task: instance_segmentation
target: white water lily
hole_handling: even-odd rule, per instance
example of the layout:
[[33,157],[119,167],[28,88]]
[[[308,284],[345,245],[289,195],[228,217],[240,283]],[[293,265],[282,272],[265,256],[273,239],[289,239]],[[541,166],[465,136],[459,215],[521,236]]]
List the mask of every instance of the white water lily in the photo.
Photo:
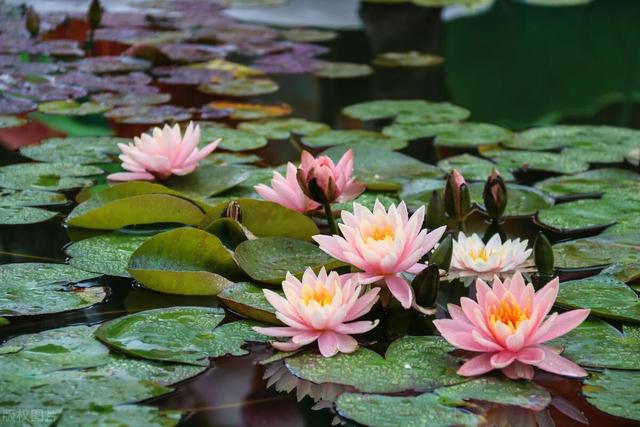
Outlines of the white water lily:
[[458,238],[453,240],[453,251],[450,272],[456,277],[469,277],[476,276],[482,278],[490,278],[494,276],[519,270],[524,271],[530,265],[529,258],[533,249],[527,249],[528,241],[518,239],[502,241],[498,233],[493,235],[486,245],[476,233],[468,237],[463,233],[459,233]]

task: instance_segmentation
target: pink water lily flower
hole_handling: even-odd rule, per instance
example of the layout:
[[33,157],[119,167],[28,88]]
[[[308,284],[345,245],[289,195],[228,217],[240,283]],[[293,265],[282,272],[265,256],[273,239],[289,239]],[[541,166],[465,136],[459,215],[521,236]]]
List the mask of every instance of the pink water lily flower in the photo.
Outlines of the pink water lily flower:
[[591,311],[587,309],[573,310],[561,314],[555,313],[547,316],[555,301],[559,290],[559,279],[555,278],[536,292],[531,284],[526,284],[521,274],[517,272],[511,279],[503,282],[495,276],[492,289],[481,279],[476,280],[477,302],[467,297],[460,298],[461,306],[450,304],[448,309],[452,319],[440,319],[433,322],[445,339],[452,345],[461,349],[482,353],[469,360],[460,367],[458,374],[465,376],[476,376],[499,368],[506,376],[513,379],[521,378],[532,379],[534,374],[533,366],[549,372],[572,377],[587,377],[587,372],[571,361],[558,355],[557,350],[543,343],[568,333],[582,323]]
[[307,197],[299,186],[296,176],[297,172],[297,168],[290,162],[287,164],[286,177],[283,177],[279,172],[274,171],[270,187],[264,184],[260,184],[254,187],[257,193],[266,200],[279,204],[289,209],[304,213],[308,213],[317,210],[321,205]]
[[128,172],[123,172],[111,174],[107,178],[113,181],[148,180],[166,180],[172,175],[186,175],[194,171],[201,160],[216,149],[222,139],[217,139],[201,149],[197,148],[200,138],[200,129],[198,125],[194,126],[191,121],[182,137],[179,125],[171,127],[165,124],[164,128],[154,127],[151,134],[144,133],[139,137],[134,137],[134,144],[117,144],[122,153],[119,157],[122,161],[122,167]]
[[306,151],[303,151],[301,158],[301,164],[297,171],[297,177],[300,187],[305,194],[313,200],[320,203],[338,203],[347,202],[354,199],[362,193],[365,189],[365,185],[355,180],[352,176],[354,164],[354,157],[353,150],[349,149],[341,158],[336,166],[330,157],[322,155],[316,158]]
[[379,321],[352,321],[369,312],[377,300],[378,288],[363,293],[360,283],[354,278],[341,277],[335,272],[327,273],[323,266],[317,276],[310,267],[303,273],[302,282],[288,272],[282,284],[286,299],[271,290],[264,289],[264,294],[268,301],[276,310],[276,317],[288,326],[281,327],[255,327],[254,330],[265,335],[277,337],[293,337],[287,342],[273,341],[272,346],[283,351],[292,351],[317,340],[322,356],[331,357],[338,352],[349,353],[355,351],[358,345],[356,340],[350,335],[363,333],[373,329]]
[[419,263],[420,259],[435,246],[445,231],[445,225],[428,233],[422,228],[425,211],[423,205],[409,218],[405,203],[401,202],[398,207],[391,205],[387,211],[377,199],[373,211],[357,203],[353,203],[353,214],[345,210],[341,211],[343,223],[339,225],[344,238],[337,235],[330,236],[320,235],[312,236],[321,249],[335,258],[353,265],[364,272],[358,274],[361,283],[385,282],[392,295],[399,301],[404,308],[410,308],[413,301],[413,292],[411,286],[401,274],[406,272],[416,274],[424,269],[426,265]]

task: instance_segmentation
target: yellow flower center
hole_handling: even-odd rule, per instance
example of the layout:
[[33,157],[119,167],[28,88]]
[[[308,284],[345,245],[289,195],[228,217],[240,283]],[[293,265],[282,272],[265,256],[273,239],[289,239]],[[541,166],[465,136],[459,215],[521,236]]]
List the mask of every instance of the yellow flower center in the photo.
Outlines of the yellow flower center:
[[478,261],[476,260],[480,259],[486,263],[488,259],[491,254],[492,253],[487,252],[485,248],[483,248],[476,252],[472,248],[469,252],[469,257],[474,261]]
[[488,318],[493,328],[498,321],[508,326],[512,332],[515,332],[520,323],[525,320],[528,320],[530,315],[530,308],[528,307],[522,308],[515,299],[512,294],[507,293],[502,299],[499,304],[489,308]]
[[371,231],[369,235],[365,236],[365,242],[368,243],[372,240],[377,241],[385,240],[389,242],[393,241],[395,237],[394,231],[388,223],[385,227],[376,227]]
[[301,298],[305,305],[309,305],[312,300],[317,302],[321,306],[329,305],[333,301],[334,293],[327,288],[323,282],[317,282],[315,287],[304,285],[301,290]]

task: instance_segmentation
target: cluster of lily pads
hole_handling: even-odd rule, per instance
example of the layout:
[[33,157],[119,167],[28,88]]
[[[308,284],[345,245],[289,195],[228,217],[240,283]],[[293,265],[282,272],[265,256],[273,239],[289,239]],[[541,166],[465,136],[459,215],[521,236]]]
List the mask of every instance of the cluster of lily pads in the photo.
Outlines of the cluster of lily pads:
[[[180,306],[136,312],[94,326],[70,326],[12,338],[0,346],[0,411],[45,410],[33,425],[90,425],[112,421],[138,425],[175,425],[183,414],[133,403],[171,392],[173,385],[202,373],[216,356],[246,354],[245,343],[269,341],[267,334],[295,337],[291,342],[275,339],[274,345],[284,350],[263,361],[268,379],[279,390],[296,390],[346,418],[368,425],[475,425],[503,416],[544,420],[551,404],[564,411],[549,392],[533,382],[513,381],[498,375],[460,376],[460,364],[471,355],[452,351],[457,347],[481,353],[492,345],[457,341],[443,320],[474,322],[456,306],[462,295],[489,295],[481,283],[465,288],[462,273],[509,273],[509,282],[492,283],[497,295],[504,286],[521,295],[518,271],[533,273],[526,243],[504,238],[514,220],[524,221],[559,241],[551,250],[540,237],[533,280],[539,288],[557,291],[555,306],[591,314],[578,328],[561,327],[548,347],[590,371],[581,388],[590,403],[608,414],[640,420],[640,411],[633,392],[640,384],[637,281],[640,276],[638,165],[640,131],[602,126],[548,126],[517,132],[492,124],[468,121],[471,112],[453,104],[420,100],[379,100],[350,105],[342,111],[353,127],[341,130],[300,118],[280,118],[293,113],[288,105],[239,102],[236,98],[271,93],[279,88],[265,73],[311,71],[322,78],[331,66],[316,67],[322,47],[305,44],[330,38],[324,31],[284,31],[238,24],[221,14],[219,6],[204,6],[197,1],[164,8],[182,8],[180,19],[104,13],[92,32],[92,49],[99,53],[101,43],[115,40],[127,45],[127,55],[67,59],[80,45],[26,37],[21,26],[3,44],[2,71],[8,75],[0,102],[3,128],[13,132],[46,116],[103,114],[118,125],[179,123],[185,126],[152,131],[138,140],[109,136],[55,137],[20,149],[20,154],[35,161],[0,167],[0,221],[4,224],[27,224],[50,220],[59,212],[41,208],[67,204],[68,195],[77,203],[63,220],[68,228],[100,231],[66,246],[67,264],[21,263],[0,265],[0,327],[15,317],[59,313],[98,305],[108,297],[115,276],[162,294],[213,296],[226,308]],[[331,305],[343,285],[351,307],[343,322],[328,329],[341,335],[301,334],[300,320],[314,324],[317,308]],[[197,110],[170,105],[165,85],[189,85],[220,98]],[[404,266],[408,252],[389,262],[387,242],[395,242],[398,223],[407,236],[422,233],[420,244],[401,246],[420,252],[416,260]],[[267,166],[260,156],[290,146],[319,155],[302,154],[301,165]],[[497,246],[525,257],[481,271]],[[440,162],[431,165],[400,152],[434,150]],[[494,364],[498,370],[518,363],[541,364],[535,353]],[[230,52],[258,57],[251,66],[224,60]],[[564,279],[577,272],[585,278],[542,286],[557,273]],[[61,28],[58,16],[41,16],[41,27]],[[286,312],[298,286],[297,308],[311,306],[310,311]],[[420,215],[429,230],[441,230],[427,242]],[[198,120],[198,138],[186,125],[189,119]],[[229,310],[242,318],[221,325]],[[388,54],[374,61],[378,66],[398,57]],[[529,372],[504,371],[510,377],[530,377]],[[350,275],[345,286],[333,272]],[[296,71],[276,69],[289,61]],[[345,337],[357,333],[360,346]],[[486,234],[486,245],[471,232]],[[465,263],[471,250],[475,268]],[[44,51],[52,61],[36,60]],[[445,226],[455,235],[442,238]],[[23,116],[37,108],[43,115]],[[321,352],[308,344],[318,339]],[[164,31],[145,29],[150,22]],[[338,66],[341,76],[355,75]],[[368,239],[360,247],[357,233]],[[75,102],[91,93],[90,101]],[[554,300],[546,297],[547,312]],[[36,72],[43,80],[27,78]]]

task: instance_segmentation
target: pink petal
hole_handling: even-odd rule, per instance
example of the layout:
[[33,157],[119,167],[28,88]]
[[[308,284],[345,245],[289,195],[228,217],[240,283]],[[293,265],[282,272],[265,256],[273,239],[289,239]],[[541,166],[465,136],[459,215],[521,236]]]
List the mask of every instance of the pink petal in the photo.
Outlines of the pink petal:
[[297,331],[300,332],[293,336],[292,340],[295,344],[304,345],[308,344],[318,339],[321,332],[317,331],[302,331],[304,332]]
[[[531,338],[529,343],[531,345],[545,342],[566,334],[578,326],[587,318],[590,313],[590,309],[580,309],[576,310],[572,310],[558,315],[553,322],[553,328],[547,332],[539,336],[537,335],[537,331]],[[544,323],[542,324],[539,330],[542,330]],[[552,319],[547,319],[545,323],[549,321]]]
[[150,173],[144,172],[119,172],[121,173],[116,173],[108,175],[107,179],[111,181],[123,181],[144,180],[154,180],[155,176]]
[[287,352],[296,350],[303,346],[301,346],[301,345],[293,343],[294,342],[288,341],[289,342],[270,341],[271,345],[278,350]]
[[516,354],[510,351],[502,351],[497,353],[494,353],[490,360],[491,366],[496,369],[501,369],[506,367],[510,365],[516,358]]
[[534,365],[543,370],[561,375],[573,377],[585,377],[589,375],[585,370],[573,362],[557,354],[548,347],[543,345],[537,347],[544,351],[544,360]]
[[522,363],[515,361],[508,366],[502,369],[504,375],[511,379],[525,379],[530,380],[534,377],[534,372],[533,367],[527,364]]
[[318,346],[321,354],[325,357],[330,357],[334,355],[338,352],[338,339],[335,333],[331,331],[325,331],[318,337]]
[[517,360],[525,364],[530,364],[534,365],[541,362],[544,358],[545,354],[543,350],[537,347],[528,347],[519,351],[516,356]]
[[474,357],[466,362],[461,366],[457,372],[459,375],[466,376],[472,376],[481,375],[485,373],[489,372],[494,369],[490,361],[493,353],[484,353]]
[[411,287],[405,279],[401,277],[393,275],[385,276],[384,279],[391,293],[401,304],[403,308],[408,309],[410,308],[413,300],[413,292]]
[[293,336],[301,332],[300,330],[290,327],[253,327],[253,330],[261,334],[269,336],[280,337],[288,337]]
[[334,330],[342,334],[348,334],[350,335],[355,334],[359,334],[367,332],[376,327],[379,322],[378,319],[374,321],[359,321],[348,323],[338,325]]
[[357,349],[358,345],[357,341],[351,336],[346,334],[336,333],[337,348],[340,352],[345,353],[351,353]]

